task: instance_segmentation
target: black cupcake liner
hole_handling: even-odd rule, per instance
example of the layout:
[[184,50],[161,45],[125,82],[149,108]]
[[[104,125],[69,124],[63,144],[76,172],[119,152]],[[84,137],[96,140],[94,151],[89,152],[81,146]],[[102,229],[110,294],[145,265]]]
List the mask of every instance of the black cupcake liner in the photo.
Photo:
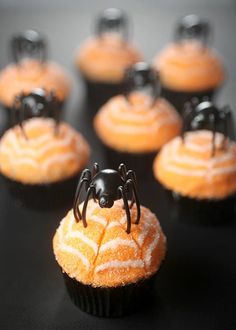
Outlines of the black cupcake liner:
[[100,107],[105,104],[108,100],[114,96],[121,94],[123,94],[124,90],[124,84],[122,83],[110,83],[98,82],[89,80],[84,76],[82,76],[83,80],[85,84],[87,93],[86,95],[87,99],[87,103],[88,109],[92,115],[96,114]]
[[196,199],[183,196],[172,191],[167,189],[165,189],[169,207],[170,213],[172,218],[178,221],[186,223],[198,224],[209,225],[220,224],[224,224],[229,223],[236,220],[236,194],[221,200],[205,199]]
[[17,202],[26,207],[32,209],[48,210],[60,208],[62,207],[71,208],[73,203],[74,196],[80,173],[76,174],[76,175],[65,180],[49,184],[25,184],[9,179],[2,175],[1,176],[2,181],[5,183],[6,187]]
[[135,283],[117,287],[93,287],[89,285],[85,285],[71,278],[65,273],[63,273],[65,284],[69,295],[74,304],[84,312],[100,317],[105,317],[110,318],[115,317],[119,317],[130,314],[140,309],[142,309],[152,302],[154,297],[156,273],[150,277]]
[[152,168],[153,168],[153,161],[157,154],[157,150],[156,152],[144,153],[132,153],[117,151],[105,145],[102,145],[104,153],[105,158],[107,163],[107,166],[111,168],[118,168],[118,166],[122,163],[126,164],[127,169],[131,169],[134,170],[138,178],[138,181],[145,179],[145,180],[150,179],[150,180],[154,179]]
[[186,92],[176,91],[169,89],[165,87],[162,87],[162,96],[170,102],[176,109],[179,113],[182,113],[184,108],[184,104],[188,101],[195,97],[197,97],[200,99],[206,96],[211,100],[213,99],[215,95],[217,90],[215,89],[210,89],[198,92]]

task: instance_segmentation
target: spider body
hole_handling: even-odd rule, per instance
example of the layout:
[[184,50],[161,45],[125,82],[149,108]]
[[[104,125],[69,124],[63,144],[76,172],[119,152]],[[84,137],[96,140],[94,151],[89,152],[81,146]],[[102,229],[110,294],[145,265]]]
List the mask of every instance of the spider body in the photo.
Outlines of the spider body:
[[152,100],[151,106],[155,106],[154,105],[157,99],[160,95],[160,87],[159,78],[157,73],[151,66],[144,62],[138,62],[131,67],[127,69],[125,75],[124,79],[125,89],[125,95],[128,101],[129,101],[129,95],[132,91],[139,90],[137,91],[142,91],[146,94],[151,96]]
[[13,125],[19,124],[25,137],[27,137],[24,131],[23,122],[27,119],[33,117],[38,117],[42,116],[54,118],[56,124],[55,127],[55,133],[57,133],[57,130],[60,119],[59,116],[60,104],[54,93],[54,92],[47,93],[44,89],[36,88],[31,93],[27,94],[22,93],[16,97],[13,105],[12,112],[12,121]]
[[[111,208],[116,200],[122,199],[123,201],[127,219],[127,233],[130,233],[131,227],[131,218],[130,211],[135,203],[137,212],[136,223],[137,225],[139,223],[140,215],[140,204],[138,199],[135,173],[131,170],[127,171],[124,164],[120,164],[118,171],[111,169],[106,169],[99,171],[99,166],[95,162],[92,175],[89,169],[83,170],[76,192],[73,210],[76,221],[82,220],[85,228],[87,225],[86,216],[86,212],[89,199],[91,197],[97,202],[101,208]],[[81,193],[84,186],[86,190],[86,196],[81,213],[79,208]],[[131,200],[129,204],[129,199]]]
[[46,42],[44,38],[37,32],[33,30],[28,30],[23,33],[20,34],[13,37],[11,43],[11,47],[13,60],[17,63],[19,63],[22,58],[27,57],[33,58],[37,58],[42,61],[40,62],[45,62],[47,57]]
[[200,40],[203,44],[203,45],[207,45],[209,38],[211,30],[210,26],[208,21],[202,19],[195,15],[187,15],[180,20],[176,28],[175,35],[175,39],[178,43],[179,42],[183,40],[194,39]]
[[95,195],[97,200],[98,200],[100,207],[105,208],[109,208],[113,206],[115,200],[117,200],[120,198],[119,193],[117,189],[119,187],[124,187],[125,183],[124,179],[120,176],[119,172],[111,169],[106,169],[101,171],[97,174],[94,177],[91,181],[91,186],[92,184],[95,188]]
[[215,136],[217,131],[223,132],[224,138],[225,136],[222,146],[224,149],[227,145],[227,141],[229,138],[230,131],[231,111],[229,106],[225,106],[221,108],[217,108],[208,98],[204,98],[201,102],[197,98],[193,98],[192,100],[186,103],[184,108],[183,119],[182,138],[184,143],[185,132],[189,130],[195,130],[201,128],[206,128],[212,131],[212,157],[215,153]]
[[107,8],[101,15],[97,20],[96,28],[96,32],[97,36],[102,38],[103,34],[111,32],[119,33],[124,40],[128,40],[128,19],[126,15],[122,10],[115,8]]

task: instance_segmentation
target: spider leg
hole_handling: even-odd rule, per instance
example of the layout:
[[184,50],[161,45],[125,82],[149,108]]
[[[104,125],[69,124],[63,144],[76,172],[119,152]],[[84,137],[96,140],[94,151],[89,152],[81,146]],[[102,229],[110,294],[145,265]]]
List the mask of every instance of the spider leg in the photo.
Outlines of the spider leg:
[[18,122],[18,117],[17,119],[19,112],[19,108],[20,100],[22,96],[22,92],[21,94],[16,96],[14,100],[13,106],[11,108],[11,122],[12,126],[15,126]]
[[27,135],[26,134],[23,126],[23,122],[25,119],[25,114],[28,107],[27,103],[23,103],[20,109],[19,110],[19,125],[25,138],[26,139],[27,139]]
[[73,208],[74,216],[77,221],[81,220],[82,217],[79,208],[80,197],[83,186],[85,185],[86,190],[88,190],[90,182],[91,182],[91,174],[89,170],[87,169],[85,169],[82,173],[76,190],[74,202]]
[[137,184],[137,180],[135,172],[133,170],[129,170],[127,173],[127,179],[132,179],[133,180],[135,184]]
[[215,115],[214,113],[210,113],[209,117],[210,123],[210,127],[212,131],[213,136],[212,137],[212,158],[215,154],[215,140],[216,126]]
[[95,162],[93,166],[92,177],[93,177],[100,171],[98,163]]
[[88,180],[87,178],[83,178],[79,183],[79,184],[76,191],[73,207],[74,216],[77,222],[82,219],[82,216],[79,208],[80,202],[80,197],[82,189],[84,185],[87,186],[88,184]]
[[127,197],[123,189],[124,188],[120,186],[119,188],[118,186],[118,190],[120,193],[124,203],[124,207],[126,212],[127,224],[127,230],[126,230],[129,235],[131,228],[131,218],[130,211],[128,203]]
[[194,111],[193,100],[190,101],[185,103],[184,107],[183,116],[183,123],[182,127],[181,136],[184,144],[185,134],[186,132],[189,128],[189,126],[191,122]]
[[229,105],[225,106],[222,110],[224,114],[224,131],[225,139],[224,137],[223,147],[225,148],[229,140],[230,134],[231,115],[231,111],[229,106],[227,106]]
[[[91,179],[97,174],[100,170],[99,166],[97,162],[95,162],[93,166],[92,174]],[[95,196],[95,194],[93,194],[93,199],[95,203],[97,202]]]
[[121,163],[118,168],[118,172],[119,172],[123,179],[124,180],[126,180],[127,173],[127,169],[125,164]]
[[95,189],[95,187],[94,186],[90,186],[87,191],[87,194],[83,205],[82,216],[83,225],[86,229],[87,225],[86,216],[87,207],[90,195],[91,195],[92,192],[94,197]]
[[82,172],[82,173],[79,180],[84,179],[82,178],[87,178],[90,184],[91,178],[91,171],[88,169],[84,169]]
[[[86,177],[87,177],[89,182],[86,187],[87,190],[89,188],[89,184],[90,184],[92,179],[92,175],[90,170],[87,169],[83,171],[85,176]],[[94,202],[96,202],[96,200],[95,195],[93,196]]]
[[91,181],[91,173],[89,169],[84,169],[82,172],[82,173],[79,179],[78,184],[79,186],[80,181],[85,178],[88,180],[87,185],[86,183],[86,188],[87,190]]
[[44,40],[42,40],[39,45],[38,47],[39,49],[39,53],[41,53],[41,62],[44,63],[47,59],[47,48]]
[[137,190],[135,182],[131,179],[129,179],[126,184],[131,187],[133,193],[134,199],[135,205],[136,203],[137,212],[137,216],[135,224],[138,224],[140,220],[141,213],[140,208],[140,203],[138,197]]
[[52,114],[53,118],[55,121],[55,128],[54,132],[56,136],[58,134],[60,118],[59,111],[59,103],[56,97],[55,90],[51,91],[49,97],[49,101],[51,101]]
[[[121,163],[118,168],[118,171],[124,181],[126,181],[127,175],[127,169],[125,164],[123,163]],[[124,210],[124,206],[123,204],[123,208]]]
[[[129,170],[127,173],[126,179],[131,179],[135,185],[137,191],[137,180],[135,172],[133,170]],[[132,198],[130,206],[130,210],[132,208],[135,201],[135,199],[133,191],[132,192]]]
[[226,142],[228,143],[230,138],[230,134],[231,118],[232,120],[231,114],[230,107],[228,107],[228,110],[226,114],[226,118],[225,122],[226,128]]

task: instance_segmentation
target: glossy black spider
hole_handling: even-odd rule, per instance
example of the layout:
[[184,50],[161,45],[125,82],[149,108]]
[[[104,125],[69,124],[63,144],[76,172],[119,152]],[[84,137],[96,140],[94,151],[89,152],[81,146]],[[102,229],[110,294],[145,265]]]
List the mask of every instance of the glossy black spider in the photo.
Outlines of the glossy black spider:
[[198,16],[194,15],[188,15],[184,17],[177,23],[177,25],[175,31],[175,35],[174,37],[175,41],[179,42],[183,40],[194,39],[200,40],[205,46],[208,42],[210,34],[210,26],[208,21],[200,18]]
[[150,94],[152,98],[152,105],[154,105],[156,101],[160,94],[160,85],[158,75],[155,69],[154,70],[151,66],[144,62],[138,62],[126,70],[125,77],[124,76],[125,92],[124,94],[126,97],[128,101],[128,95],[134,90],[142,90]]
[[22,58],[27,57],[34,57],[39,59],[43,62],[46,61],[47,55],[47,47],[45,39],[37,32],[33,30],[28,30],[18,35],[13,36],[11,42],[11,51],[13,59],[16,63],[19,63]]
[[95,31],[98,36],[98,37],[102,37],[103,34],[112,32],[113,33],[118,33],[122,36],[123,40],[127,40],[128,38],[128,19],[125,13],[125,12],[120,9],[116,8],[109,8],[105,10],[104,10],[100,16],[98,18],[96,24]]
[[47,55],[47,47],[45,39],[37,32],[33,30],[26,30],[26,31],[18,35],[13,36],[11,42],[11,51],[13,59],[17,64],[22,58],[27,57],[36,57],[42,61],[42,62],[46,61]]
[[[122,198],[124,203],[124,208],[126,212],[127,222],[127,233],[130,233],[131,227],[131,220],[130,209],[136,204],[137,211],[136,224],[138,224],[140,219],[140,205],[137,193],[137,185],[135,173],[131,170],[126,171],[126,167],[124,164],[120,164],[118,171],[111,169],[105,169],[100,171],[97,163],[94,163],[92,175],[89,169],[86,169],[82,172],[76,192],[73,209],[75,218],[78,222],[82,219],[84,227],[87,227],[86,216],[87,205],[91,195],[96,203],[97,200],[101,208],[111,208],[116,200]],[[80,198],[83,186],[86,188],[86,197],[83,205],[82,214],[79,209],[80,202]],[[130,195],[131,197],[131,203],[128,202]]]
[[43,89],[38,88],[27,94],[22,93],[16,97],[12,109],[12,124],[15,125],[19,124],[26,139],[27,137],[24,130],[23,124],[24,120],[30,117],[49,116],[53,117],[56,123],[55,128],[55,135],[57,132],[59,121],[60,121],[59,114],[60,103],[53,92],[48,93]]
[[186,131],[199,129],[200,128],[210,129],[212,132],[212,157],[215,153],[215,136],[217,131],[223,133],[225,137],[222,144],[222,148],[226,148],[228,139],[229,141],[231,115],[231,111],[228,105],[221,108],[222,109],[218,108],[206,97],[201,100],[200,102],[198,98],[194,98],[190,101],[185,104],[184,108],[183,117],[182,138],[184,143],[184,139]]

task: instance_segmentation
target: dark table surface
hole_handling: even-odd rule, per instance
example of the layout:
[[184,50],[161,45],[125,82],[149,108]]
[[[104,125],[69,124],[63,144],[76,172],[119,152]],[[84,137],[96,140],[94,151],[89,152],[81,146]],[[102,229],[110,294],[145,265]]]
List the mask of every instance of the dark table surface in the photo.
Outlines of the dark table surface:
[[[51,241],[60,220],[65,213],[64,209],[47,212],[38,212],[23,208],[12,200],[1,183],[0,190],[0,329],[144,329],[231,330],[236,329],[236,251],[235,247],[236,227],[234,223],[217,226],[199,226],[173,222],[168,215],[165,197],[152,183],[144,182],[139,186],[142,203],[152,209],[158,216],[168,239],[168,255],[159,276],[157,285],[159,301],[149,309],[121,319],[99,319],[80,312],[71,302],[65,290],[63,280],[53,255]],[[170,39],[172,25],[178,17],[185,14],[194,13],[207,17],[213,22],[215,34],[214,45],[219,51],[224,59],[228,74],[228,80],[218,99],[219,104],[228,103],[236,107],[236,71],[235,20],[236,6],[234,1],[225,0],[197,1],[190,0],[173,1],[98,1],[52,1],[48,5],[46,0],[38,1],[29,1],[4,0],[0,2],[0,68],[4,67],[8,62],[7,41],[13,33],[29,28],[33,28],[43,32],[48,36],[52,58],[67,67],[73,80],[73,92],[67,106],[66,119],[82,132],[89,141],[93,149],[91,163],[95,161],[104,162],[89,120],[85,114],[83,86],[78,79],[73,67],[73,53],[76,47],[91,31],[91,21],[98,11],[108,6],[118,6],[125,9],[132,15],[133,25],[133,34],[136,42],[143,51],[147,60],[151,60],[155,53]],[[2,127],[4,119],[1,113],[0,118]]]

